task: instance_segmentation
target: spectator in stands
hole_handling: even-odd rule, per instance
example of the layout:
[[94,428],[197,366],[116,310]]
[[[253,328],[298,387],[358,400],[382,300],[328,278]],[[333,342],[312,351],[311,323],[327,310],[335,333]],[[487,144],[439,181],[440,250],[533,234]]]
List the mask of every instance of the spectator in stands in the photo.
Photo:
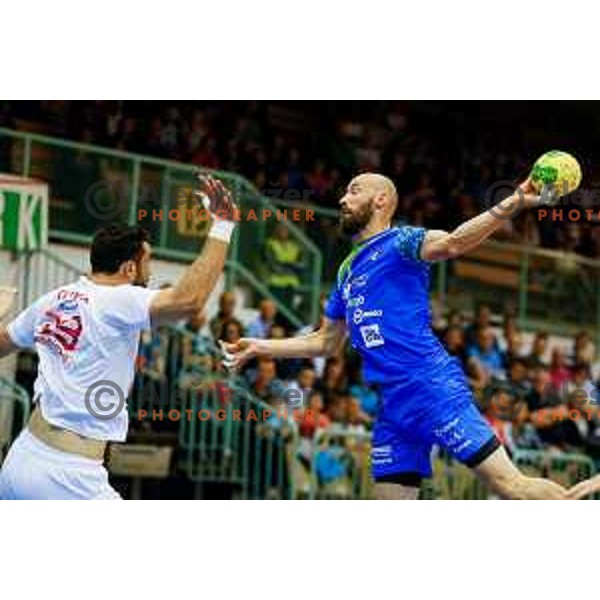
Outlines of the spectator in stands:
[[281,324],[275,323],[269,327],[267,338],[272,339],[283,339],[287,337],[287,330],[285,326]]
[[217,152],[217,143],[216,139],[212,137],[205,138],[200,146],[199,150],[192,156],[192,163],[201,167],[208,169],[218,169],[222,166]]
[[467,349],[467,355],[470,362],[477,362],[489,378],[503,378],[504,373],[503,366],[504,368],[503,358],[497,346],[495,334],[490,327],[480,326],[476,336],[476,341],[474,345]]
[[463,367],[466,363],[465,334],[463,328],[459,326],[454,325],[447,327],[443,341],[448,353],[460,360]]
[[491,329],[491,317],[492,315],[490,307],[486,304],[480,304],[477,309],[473,323],[466,328],[466,341],[467,347],[477,345],[478,332],[483,329],[492,331],[493,341],[494,348],[498,346],[498,343],[495,335]]
[[308,402],[308,398],[315,392],[316,376],[314,369],[310,366],[303,366],[296,377],[293,381],[291,381],[287,387],[288,390],[293,390],[297,392],[301,398],[300,403],[302,406],[306,406]]
[[308,185],[315,196],[316,201],[322,200],[326,197],[331,181],[331,177],[326,172],[325,167],[325,163],[321,158],[315,162],[312,171],[307,175],[307,181]]
[[298,242],[290,238],[289,227],[283,223],[277,223],[272,235],[265,242],[265,258],[268,270],[267,282],[271,291],[287,306],[294,306],[304,267],[302,263],[302,249]]
[[490,386],[485,395],[485,401],[483,405],[483,414],[494,430],[500,442],[511,452],[514,448],[515,444],[513,438],[513,425],[512,421],[518,409],[518,400],[516,396],[508,386]]
[[218,340],[224,322],[235,318],[234,314],[236,309],[236,301],[235,294],[230,291],[224,291],[219,298],[219,311],[210,322],[210,330],[214,338]]
[[257,360],[257,365],[255,370],[248,375],[251,383],[251,390],[254,395],[261,400],[268,403],[272,403],[281,398],[281,393],[284,387],[281,381],[277,378],[276,365],[275,361],[271,358],[266,357],[262,357]]
[[447,322],[447,328],[454,327],[458,327],[464,330],[464,315],[459,310],[453,309],[448,313]]
[[514,360],[525,359],[525,354],[523,336],[520,331],[515,329],[509,332],[506,341],[506,347],[503,354],[504,364],[509,365]]
[[166,366],[165,358],[168,351],[168,333],[162,328],[158,328],[151,331],[143,332],[140,339],[140,346],[138,360],[138,365],[141,370],[156,377],[161,377],[165,374]]
[[190,337],[192,343],[191,350],[195,355],[212,355],[216,353],[217,349],[215,342],[207,333],[207,318],[205,312],[200,312],[183,324],[182,330],[183,334]]
[[337,392],[329,393],[329,400],[326,399],[325,395],[323,395],[325,402],[327,415],[330,420],[332,429],[334,426],[339,430],[344,426],[346,422],[348,397],[341,393]]
[[367,429],[371,425],[372,421],[371,417],[367,413],[362,410],[359,399],[349,395],[347,402],[346,425],[349,432],[356,433],[366,433]]
[[348,390],[352,397],[356,398],[360,404],[360,409],[370,418],[374,418],[377,413],[379,405],[379,397],[376,391],[364,383],[362,375],[362,371],[360,358],[357,356],[355,360],[349,358],[347,362],[346,372],[348,383]]
[[527,365],[524,359],[514,358],[509,365],[508,380],[517,400],[524,400],[529,390],[528,373]]
[[330,357],[327,361],[325,367],[324,374],[317,387],[323,394],[325,405],[328,409],[330,404],[334,399],[338,395],[345,392],[346,388],[345,361],[339,357]]
[[323,398],[320,392],[313,390],[308,397],[307,405],[299,425],[300,435],[307,438],[313,438],[316,432],[321,429],[325,429],[330,426],[331,421],[324,411]]
[[[277,360],[277,370],[281,379],[286,380],[293,379],[297,374],[303,364],[303,360],[298,358],[299,359],[285,359]],[[289,336],[284,325],[276,323],[273,323],[269,328],[267,335],[268,339],[283,339]]]
[[238,341],[243,335],[243,327],[241,323],[236,318],[232,318],[223,322],[221,328],[218,339],[224,341],[228,343],[234,343]]
[[559,348],[554,348],[552,355],[551,364],[549,372],[550,376],[550,381],[557,390],[562,390],[565,384],[571,380],[572,376],[570,368],[568,369],[565,352]]
[[590,367],[585,363],[579,363],[573,368],[572,379],[567,385],[568,395],[570,400],[574,397],[576,392],[580,397],[585,398],[585,401],[577,403],[577,401],[574,402],[574,408],[580,408],[584,404],[592,403],[596,404],[599,400],[596,387],[592,381]]
[[181,365],[179,377],[179,382],[183,387],[194,386],[205,376],[213,370],[214,359],[218,356],[217,348],[213,339],[203,331],[207,322],[206,316],[203,312],[199,312],[184,325],[180,339],[181,359]]
[[532,346],[532,350],[530,354],[527,358],[527,363],[529,368],[534,369],[538,367],[547,367],[548,365],[545,356],[547,351],[548,335],[544,330],[536,333]]
[[476,398],[481,401],[484,396],[485,390],[491,381],[491,377],[488,372],[481,364],[478,360],[471,360],[467,359],[465,370],[470,388],[471,387]]
[[505,342],[510,338],[513,333],[519,332],[519,329],[516,317],[512,313],[508,312],[504,314],[502,329]]
[[595,346],[587,332],[581,331],[575,336],[573,355],[573,364],[586,364],[591,366],[595,359]]
[[541,365],[534,369],[532,386],[526,397],[530,421],[534,426],[541,440],[544,444],[556,449],[566,449],[571,446],[579,446],[583,443],[578,429],[574,422],[569,419],[567,399],[562,397],[551,382],[548,369]]
[[271,336],[269,336],[271,326],[276,323],[277,313],[277,307],[274,301],[267,299],[262,299],[259,305],[259,314],[255,320],[248,325],[247,332],[248,337],[264,339]]
[[159,346],[153,346],[150,351],[150,357],[144,368],[144,373],[154,379],[160,379],[164,377],[166,373],[166,356],[161,347]]

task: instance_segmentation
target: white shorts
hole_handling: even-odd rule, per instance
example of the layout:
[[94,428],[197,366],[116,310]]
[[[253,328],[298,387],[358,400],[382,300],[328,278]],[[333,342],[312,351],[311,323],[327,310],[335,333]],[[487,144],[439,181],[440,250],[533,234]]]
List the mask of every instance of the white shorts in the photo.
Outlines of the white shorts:
[[74,454],[62,452],[47,445],[31,434],[28,430],[24,429],[11,448],[0,472],[0,500],[35,499],[77,500],[90,499],[99,499],[114,500],[121,499],[119,495],[109,484],[107,471],[101,461],[94,460]]

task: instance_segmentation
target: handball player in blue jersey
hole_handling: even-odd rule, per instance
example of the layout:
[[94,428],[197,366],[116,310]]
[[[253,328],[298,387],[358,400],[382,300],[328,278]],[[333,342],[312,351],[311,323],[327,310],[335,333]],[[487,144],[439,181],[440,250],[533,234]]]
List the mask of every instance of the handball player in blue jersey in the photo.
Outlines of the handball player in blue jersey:
[[373,433],[372,468],[376,497],[380,499],[416,499],[422,478],[431,477],[431,451],[435,444],[473,470],[495,493],[504,498],[557,499],[579,498],[595,491],[600,481],[597,477],[568,490],[549,480],[525,476],[514,466],[489,425],[479,412],[459,362],[448,354],[431,329],[429,299],[430,262],[457,257],[475,248],[501,227],[503,220],[517,215],[523,207],[534,207],[539,201],[529,181],[522,184],[515,194],[490,210],[466,222],[451,232],[427,230],[413,226],[391,227],[397,204],[397,192],[391,180],[379,174],[367,173],[353,178],[339,204],[341,227],[354,240],[354,248],[340,266],[336,283],[325,308],[324,324],[317,332],[301,337],[278,340],[243,339],[234,344],[224,344],[227,366],[237,368],[254,356],[270,356],[275,358],[329,356],[339,351],[348,333],[353,347],[362,356],[365,380],[379,388],[382,400]]

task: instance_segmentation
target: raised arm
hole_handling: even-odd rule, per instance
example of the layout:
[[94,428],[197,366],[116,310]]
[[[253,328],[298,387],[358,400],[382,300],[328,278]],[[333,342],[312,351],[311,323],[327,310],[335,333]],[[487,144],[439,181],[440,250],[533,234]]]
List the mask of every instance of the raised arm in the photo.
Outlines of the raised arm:
[[516,217],[522,209],[536,206],[539,202],[539,198],[536,194],[529,179],[519,186],[515,193],[492,208],[462,224],[451,232],[432,230],[427,233],[421,247],[421,259],[431,261],[451,259],[462,255],[477,247],[501,227],[506,220]]
[[201,311],[214,288],[224,268],[231,236],[235,226],[235,221],[222,219],[225,214],[233,220],[233,212],[236,208],[230,193],[221,182],[210,177],[200,177],[201,190],[210,200],[210,212],[220,218],[213,220],[202,253],[185,271],[178,283],[173,287],[159,292],[153,300],[150,308],[152,324],[156,325],[178,321],[196,314]]
[[302,336],[282,339],[260,339],[244,338],[233,344],[221,343],[226,355],[225,366],[234,369],[238,369],[249,360],[255,357],[266,356],[277,358],[312,358],[320,356],[333,356],[339,349],[346,338],[346,326],[343,320],[332,320],[325,318],[322,327],[316,332]]

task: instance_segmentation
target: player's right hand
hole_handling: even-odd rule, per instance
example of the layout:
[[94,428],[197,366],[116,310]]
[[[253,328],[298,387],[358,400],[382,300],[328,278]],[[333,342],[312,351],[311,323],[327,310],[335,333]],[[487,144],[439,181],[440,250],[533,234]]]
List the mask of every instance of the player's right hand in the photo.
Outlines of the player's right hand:
[[219,342],[223,355],[222,363],[225,368],[230,371],[238,371],[245,363],[259,355],[258,340],[247,338],[242,338],[238,341],[233,343],[227,343],[221,340]]
[[199,185],[199,189],[194,192],[195,195],[209,212],[218,220],[225,220],[234,221],[234,211],[238,210],[233,198],[232,194],[223,184],[220,180],[216,179],[207,173],[197,172],[195,175]]

